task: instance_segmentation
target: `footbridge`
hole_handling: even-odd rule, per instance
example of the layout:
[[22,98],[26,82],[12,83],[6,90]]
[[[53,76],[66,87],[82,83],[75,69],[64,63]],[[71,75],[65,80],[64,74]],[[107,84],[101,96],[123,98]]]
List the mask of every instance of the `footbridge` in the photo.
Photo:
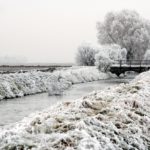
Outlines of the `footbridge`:
[[118,76],[121,74],[123,74],[128,71],[134,71],[138,73],[140,73],[146,71],[150,69],[150,60],[127,60],[129,61],[123,60],[116,60],[114,64],[111,66],[110,71],[112,73],[116,74]]

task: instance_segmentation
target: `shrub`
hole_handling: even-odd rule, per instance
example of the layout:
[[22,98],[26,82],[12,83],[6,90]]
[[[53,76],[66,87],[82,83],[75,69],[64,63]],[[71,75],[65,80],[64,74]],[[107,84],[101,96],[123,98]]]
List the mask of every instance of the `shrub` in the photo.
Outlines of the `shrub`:
[[99,53],[95,56],[95,60],[96,60],[95,64],[98,68],[100,70],[105,72],[108,71],[111,65],[112,64],[116,62],[114,61],[121,60],[126,60],[126,58],[127,52],[125,48],[122,49],[119,45],[113,44],[111,45],[107,45],[103,46],[99,49]]
[[98,53],[98,49],[93,47],[89,44],[87,43],[86,43],[82,44],[82,45],[78,47],[78,51],[76,57],[76,63],[81,66],[94,66],[95,64],[95,54]]

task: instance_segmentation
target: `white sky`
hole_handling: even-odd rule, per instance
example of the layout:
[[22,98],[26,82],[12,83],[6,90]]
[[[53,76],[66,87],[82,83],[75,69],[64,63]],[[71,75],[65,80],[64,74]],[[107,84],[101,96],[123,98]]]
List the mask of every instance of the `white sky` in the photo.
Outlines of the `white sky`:
[[51,62],[49,63],[58,62],[73,62],[78,45],[85,41],[95,43],[97,43],[96,33],[97,35],[96,26],[96,21],[102,21],[106,13],[110,11],[115,11],[123,9],[130,9],[135,10],[139,13],[145,18],[150,19],[150,0],[0,0],[0,56],[22,56],[27,57],[29,62]]

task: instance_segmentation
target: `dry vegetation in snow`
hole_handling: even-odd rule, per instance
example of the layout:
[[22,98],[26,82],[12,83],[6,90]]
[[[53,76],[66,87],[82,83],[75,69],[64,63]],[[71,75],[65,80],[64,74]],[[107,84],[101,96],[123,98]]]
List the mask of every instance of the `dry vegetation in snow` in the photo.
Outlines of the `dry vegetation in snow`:
[[103,91],[96,91],[86,96],[76,100],[67,102],[64,102],[38,113],[33,114],[12,126],[0,130],[0,149],[4,150],[9,149],[17,149],[48,150],[117,150],[150,150],[150,71],[141,74],[129,84],[122,84],[118,86],[107,89]]

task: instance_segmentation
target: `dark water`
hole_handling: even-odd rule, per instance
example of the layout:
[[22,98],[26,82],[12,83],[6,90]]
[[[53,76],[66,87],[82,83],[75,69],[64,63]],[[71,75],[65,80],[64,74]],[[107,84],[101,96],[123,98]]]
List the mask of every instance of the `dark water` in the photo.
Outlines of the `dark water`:
[[71,88],[64,92],[65,93],[61,96],[48,96],[48,94],[46,93],[42,94],[38,94],[24,97],[20,98],[6,100],[0,101],[0,126],[8,125],[8,124],[16,122],[20,120],[24,117],[29,115],[31,113],[42,110],[43,109],[55,104],[55,103],[66,100],[71,100],[79,98],[95,90],[102,90],[105,88],[112,86],[117,85],[121,83],[126,83],[130,80],[128,79],[111,79],[109,80],[103,80],[92,82],[87,83],[77,84],[71,87]]

